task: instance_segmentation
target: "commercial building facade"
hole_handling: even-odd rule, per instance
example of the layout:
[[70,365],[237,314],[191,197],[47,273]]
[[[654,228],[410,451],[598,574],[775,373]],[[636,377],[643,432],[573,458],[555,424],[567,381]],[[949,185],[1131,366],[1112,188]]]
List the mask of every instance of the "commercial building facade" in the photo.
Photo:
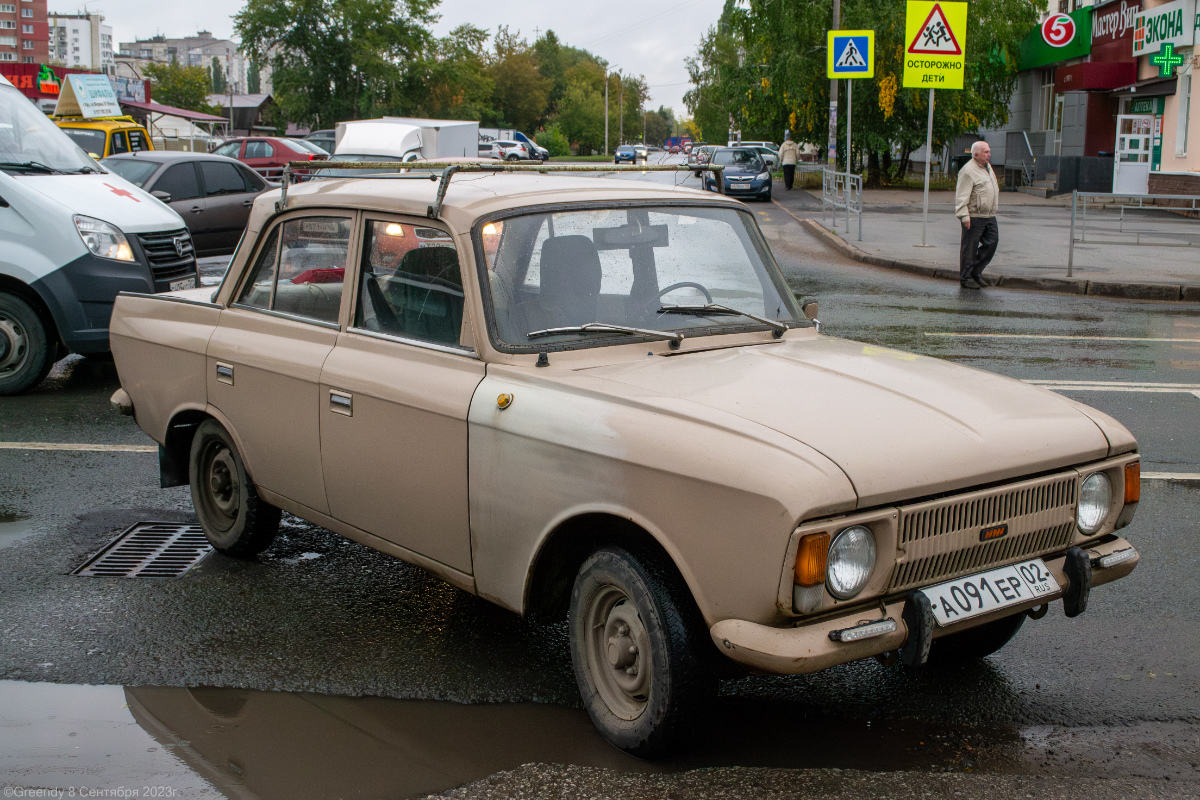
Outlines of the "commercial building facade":
[[0,67],[16,64],[32,64],[47,61],[49,56],[46,0],[0,0]]

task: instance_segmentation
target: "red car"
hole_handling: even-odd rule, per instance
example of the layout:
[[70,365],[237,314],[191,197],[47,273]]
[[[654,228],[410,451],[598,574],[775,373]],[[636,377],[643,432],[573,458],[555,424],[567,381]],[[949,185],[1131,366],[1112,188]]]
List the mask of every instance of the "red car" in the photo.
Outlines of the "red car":
[[273,180],[279,179],[286,164],[293,161],[327,160],[329,156],[328,152],[307,140],[284,137],[256,136],[228,140],[214,150],[215,154],[227,156],[242,161],[268,179]]

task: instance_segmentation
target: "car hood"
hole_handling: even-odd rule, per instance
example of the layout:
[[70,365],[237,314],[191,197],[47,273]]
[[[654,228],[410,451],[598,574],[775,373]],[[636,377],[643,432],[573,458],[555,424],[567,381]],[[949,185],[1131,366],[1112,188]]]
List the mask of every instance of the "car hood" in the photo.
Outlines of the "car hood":
[[114,173],[107,174],[43,175],[22,177],[23,183],[73,213],[96,218],[112,224],[127,233],[138,233],[185,227],[183,220],[176,212],[156,198]]
[[621,386],[636,387],[639,398],[684,413],[696,404],[777,431],[822,453],[845,471],[863,507],[970,487],[1099,459],[1111,452],[1103,430],[1073,400],[1010,378],[927,357],[821,335],[815,339],[688,353],[586,369],[591,376],[605,380],[615,395]]

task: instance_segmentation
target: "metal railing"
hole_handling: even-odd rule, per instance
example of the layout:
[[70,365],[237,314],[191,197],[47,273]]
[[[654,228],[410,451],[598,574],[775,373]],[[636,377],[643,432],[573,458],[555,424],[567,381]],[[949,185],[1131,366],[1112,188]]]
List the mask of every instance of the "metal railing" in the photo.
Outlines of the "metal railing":
[[[1185,247],[1200,245],[1200,195],[1126,194],[1073,191],[1067,271],[1067,276],[1072,278],[1075,243],[1139,246],[1143,244]],[[1089,205],[1092,205],[1091,218],[1093,229],[1092,238],[1088,239]],[[1192,217],[1185,216],[1179,212],[1191,213]]]
[[862,241],[862,175],[832,171],[822,167],[822,210],[829,209],[832,228],[836,226],[834,210],[844,209],[847,237],[850,230],[850,217],[853,212],[858,218],[858,241]]

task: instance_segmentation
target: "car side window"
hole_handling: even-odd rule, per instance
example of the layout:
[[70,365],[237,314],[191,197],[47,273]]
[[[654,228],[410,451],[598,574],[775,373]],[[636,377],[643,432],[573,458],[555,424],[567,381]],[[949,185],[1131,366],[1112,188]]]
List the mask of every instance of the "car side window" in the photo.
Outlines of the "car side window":
[[246,143],[245,154],[245,158],[249,159],[254,158],[268,158],[272,155],[268,143],[261,141],[251,141]]
[[131,150],[136,152],[151,149],[142,131],[129,131],[129,141]]
[[240,142],[233,142],[222,145],[214,151],[215,154],[235,158],[238,156],[240,150],[241,144]]
[[111,154],[124,153],[129,151],[126,134],[120,130],[112,134],[111,141]]
[[456,347],[460,345],[464,296],[458,256],[452,238],[442,230],[405,223],[374,220],[366,225],[355,325],[364,329]]
[[252,192],[256,192],[260,191],[266,187],[267,183],[258,173],[250,169],[239,164],[233,164],[234,168],[237,170],[243,181],[245,191]]
[[193,163],[184,163],[170,166],[155,183],[154,189],[169,193],[171,201],[176,201],[190,199],[202,196]]
[[204,185],[206,197],[234,193],[246,192],[245,181],[234,165],[226,162],[210,161],[200,161],[199,166]]
[[349,218],[325,216],[305,216],[286,220],[275,228],[260,254],[239,300],[242,304],[330,323],[337,323],[343,290],[351,222]]

